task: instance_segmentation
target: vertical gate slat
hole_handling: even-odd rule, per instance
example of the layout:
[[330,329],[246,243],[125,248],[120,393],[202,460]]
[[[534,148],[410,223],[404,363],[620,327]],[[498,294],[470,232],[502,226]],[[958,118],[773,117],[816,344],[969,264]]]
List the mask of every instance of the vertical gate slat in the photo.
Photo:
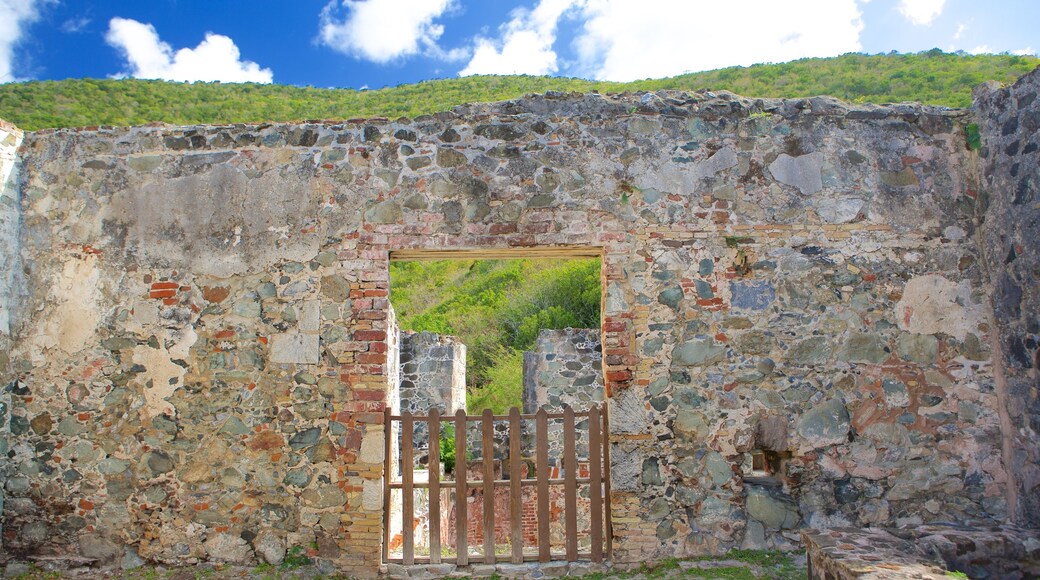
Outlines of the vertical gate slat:
[[536,462],[538,525],[538,540],[539,562],[550,562],[549,499],[548,446],[548,422],[547,411],[541,407],[536,413]]
[[435,565],[441,563],[441,547],[440,488],[440,411],[436,407],[429,410],[428,429],[428,439],[429,507],[429,532],[430,562]]
[[384,434],[385,438],[384,447],[383,501],[383,510],[382,519],[383,527],[382,560],[386,562],[389,556],[389,548],[390,540],[389,536],[390,512],[390,481],[392,476],[391,445],[392,430],[391,409],[387,407],[384,412]]
[[455,415],[455,460],[454,473],[456,488],[455,506],[456,510],[456,561],[458,565],[464,566],[469,564],[468,555],[468,543],[467,474],[468,470],[466,461],[467,451],[467,422],[465,409],[458,409]]
[[516,407],[512,407],[509,416],[509,438],[510,446],[509,453],[510,471],[509,475],[510,489],[510,513],[512,564],[523,564],[522,510],[521,471],[521,435],[520,431],[521,423],[520,410]]
[[485,563],[492,564],[496,563],[495,547],[494,480],[494,456],[493,439],[494,431],[492,409],[485,409],[482,415],[482,444],[483,466],[483,521],[484,543],[484,555]]
[[602,435],[603,447],[602,451],[604,478],[603,486],[604,490],[604,503],[606,538],[606,556],[608,559],[612,557],[612,536],[611,481],[610,440],[609,417],[609,407],[605,404],[603,408],[602,419]]
[[403,564],[408,565],[414,564],[414,515],[413,464],[413,415],[407,411],[402,415],[402,504]]
[[601,497],[602,489],[602,479],[600,458],[602,450],[602,445],[600,439],[600,415],[598,405],[593,405],[589,411],[589,459],[590,481],[590,511],[591,543],[591,558],[593,562],[601,562],[603,558],[602,530],[603,518]]
[[566,556],[568,561],[575,561],[577,557],[577,537],[576,466],[575,431],[575,419],[574,410],[568,405],[564,406],[564,422],[563,429],[564,433],[565,507],[565,516]]

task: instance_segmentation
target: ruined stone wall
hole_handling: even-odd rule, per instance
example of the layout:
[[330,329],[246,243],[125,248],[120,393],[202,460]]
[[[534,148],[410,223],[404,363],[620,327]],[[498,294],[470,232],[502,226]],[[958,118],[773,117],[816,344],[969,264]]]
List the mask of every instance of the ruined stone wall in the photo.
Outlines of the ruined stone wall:
[[603,402],[602,356],[599,329],[541,330],[532,349],[524,354],[523,377],[523,413],[534,413],[542,407],[551,412],[561,412],[565,403],[578,411],[586,411],[592,403]]
[[[523,362],[523,413],[532,414],[543,408],[550,413],[561,413],[565,404],[579,412],[589,411],[590,406],[604,402],[602,362],[602,347],[598,329],[569,329],[540,331],[531,351],[525,352]],[[549,465],[561,466],[563,454],[563,420],[551,419],[548,424]],[[576,424],[576,451],[579,458],[589,458],[588,438],[589,428],[587,419],[579,419]],[[535,448],[534,421],[524,421],[524,448],[533,452]]]
[[[466,346],[455,337],[440,335],[428,332],[412,332],[406,331],[401,333],[399,390],[400,412],[410,412],[417,415],[425,415],[430,409],[437,408],[444,415],[452,415],[459,409],[466,410]],[[416,462],[424,464],[428,461],[429,433],[425,420],[414,424],[413,443]]]
[[1040,364],[1040,229],[1040,75],[1034,72],[1006,89],[991,83],[977,88],[975,106],[982,139],[981,155],[988,203],[981,235],[991,287],[992,316],[998,330],[992,336],[996,342],[994,359],[999,391],[1005,395],[1003,405],[1007,408],[1006,448],[1016,493],[1015,520],[1033,526],[1040,525]]
[[[20,211],[17,185],[18,175],[17,171],[16,152],[23,138],[22,131],[0,120],[0,376],[8,375],[10,362],[9,354],[11,346],[10,335],[10,312],[18,300],[15,292],[18,273],[20,269],[18,233],[19,229]],[[0,381],[0,457],[6,456],[9,450],[11,392]],[[0,459],[0,514],[3,514],[5,490],[7,482],[7,465]],[[0,515],[0,537],[3,537],[3,519]]]
[[[666,93],[616,96],[550,94],[409,120],[275,125],[66,130],[29,133],[20,149],[21,247],[26,272],[12,323],[13,348],[2,378],[11,397],[11,449],[4,468],[24,479],[5,504],[5,554],[78,553],[112,563],[128,553],[163,562],[276,559],[285,547],[300,546],[352,573],[374,573],[379,561],[383,445],[382,414],[387,401],[388,252],[403,249],[516,249],[552,246],[593,246],[603,253],[603,373],[611,415],[614,559],[626,562],[716,552],[743,545],[788,546],[795,526],[1004,519],[1007,481],[989,347],[987,281],[976,245],[979,174],[963,128],[971,113],[912,105],[853,106],[830,99],[750,100],[727,94]],[[746,455],[757,448],[775,454],[777,497],[751,496],[739,474]]]

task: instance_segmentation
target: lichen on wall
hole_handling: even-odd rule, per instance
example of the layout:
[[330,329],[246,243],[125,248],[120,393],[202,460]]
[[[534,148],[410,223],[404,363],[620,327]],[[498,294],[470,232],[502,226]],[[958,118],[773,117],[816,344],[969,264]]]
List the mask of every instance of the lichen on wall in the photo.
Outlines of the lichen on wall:
[[[1006,416],[990,339],[999,332],[1010,396],[1029,409],[1031,369],[1018,355],[1030,350],[1030,286],[995,275],[1027,263],[1028,217],[1003,230],[978,228],[1015,184],[1003,180],[1032,142],[990,148],[988,186],[964,133],[973,113],[915,105],[852,105],[825,97],[791,100],[748,99],[729,94],[661,92],[618,96],[550,94],[497,104],[476,104],[413,120],[44,131],[27,135],[20,150],[18,237],[25,274],[12,323],[4,396],[10,398],[4,550],[15,557],[46,553],[83,556],[107,565],[140,558],[165,563],[278,561],[297,546],[351,574],[375,574],[380,557],[383,419],[395,351],[388,269],[390,251],[594,247],[602,254],[604,296],[601,329],[604,391],[610,402],[614,561],[631,562],[726,551],[731,548],[793,547],[799,526],[867,526],[936,521],[991,522],[1006,518],[1012,470],[1031,476],[1036,463],[1027,439],[1002,452]],[[744,468],[753,452],[769,456],[770,485],[750,479]],[[1019,310],[994,301],[996,326],[985,317],[992,296],[1020,295]],[[1021,126],[1034,115],[1015,88]],[[993,115],[1013,115],[998,95]]]

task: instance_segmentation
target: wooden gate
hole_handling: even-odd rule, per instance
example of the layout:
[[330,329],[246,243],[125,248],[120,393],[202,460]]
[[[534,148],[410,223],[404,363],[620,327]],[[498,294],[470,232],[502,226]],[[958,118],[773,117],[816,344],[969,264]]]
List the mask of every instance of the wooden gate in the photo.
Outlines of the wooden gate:
[[[527,416],[514,406],[507,415],[495,416],[489,409],[479,416],[467,416],[463,410],[444,417],[434,408],[426,416],[385,413],[384,534],[382,561],[409,564],[453,562],[457,564],[564,560],[569,561],[588,560],[599,562],[610,556],[611,546],[608,420],[605,408],[597,405],[582,413],[565,406],[563,413],[549,413],[544,409]],[[441,435],[454,429],[454,445],[446,438],[446,449],[455,449],[456,465],[451,479],[442,473]],[[426,470],[416,469],[415,426],[424,422],[428,438]],[[400,536],[391,534],[392,526],[400,508]],[[400,505],[392,501],[394,491],[400,490]],[[479,536],[483,541],[471,542],[469,536]],[[423,500],[416,509],[417,492]],[[550,438],[550,424],[557,438]]]

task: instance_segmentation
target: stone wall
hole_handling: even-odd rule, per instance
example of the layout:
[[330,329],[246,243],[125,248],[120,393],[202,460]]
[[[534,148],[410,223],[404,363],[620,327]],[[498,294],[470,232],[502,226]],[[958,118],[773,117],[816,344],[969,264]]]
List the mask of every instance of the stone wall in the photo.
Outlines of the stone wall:
[[[428,332],[414,332],[406,331],[401,333],[400,352],[400,376],[399,383],[400,412],[409,412],[424,416],[431,408],[438,408],[443,415],[453,415],[459,409],[466,410],[466,346],[455,337],[440,335]],[[415,422],[413,441],[416,462],[424,464],[428,461],[429,434],[426,422]]]
[[[22,131],[0,120],[0,378],[9,375],[11,341],[10,336],[10,318],[11,310],[17,302],[15,291],[18,273],[20,269],[19,248],[19,228],[20,214],[16,152],[23,138]],[[6,456],[9,451],[11,389],[5,388],[6,380],[0,383],[0,457]],[[4,510],[4,489],[7,483],[7,465],[0,459],[0,515]],[[0,516],[0,538],[3,534],[3,517]]]
[[565,403],[578,411],[586,411],[592,403],[603,402],[602,358],[599,329],[568,329],[558,330],[544,330],[540,332],[532,350],[524,353],[523,384],[523,413],[534,413],[542,407],[551,412],[561,412]]
[[1040,108],[1040,75],[1034,73],[1024,77],[1012,87],[1002,88],[994,84],[982,85],[976,91],[976,110],[982,137],[981,153],[988,207],[980,236],[991,286],[990,297],[993,318],[998,331],[991,335],[994,345],[994,362],[998,392],[1004,399],[1002,406],[1009,410],[1004,431],[1007,437],[1005,451],[1016,492],[1015,520],[1031,526],[1040,526],[1040,366],[1040,246]]
[[[3,468],[20,478],[5,503],[4,553],[11,557],[79,554],[111,564],[130,554],[158,562],[271,559],[292,546],[316,546],[311,553],[352,574],[374,574],[379,564],[384,409],[387,402],[389,251],[471,249],[522,254],[525,248],[595,248],[602,255],[604,388],[611,410],[614,559],[623,562],[720,552],[741,545],[787,546],[794,527],[1000,520],[1007,516],[1008,471],[1001,459],[1001,408],[990,356],[989,280],[977,245],[981,172],[965,131],[972,112],[913,105],[850,105],[825,97],[799,100],[744,99],[730,94],[662,92],[619,96],[547,94],[503,103],[470,105],[413,120],[45,131],[27,134],[21,148],[19,245],[24,266],[11,326],[13,343],[2,379],[11,398],[11,448]],[[773,453],[778,498],[749,495],[740,473],[746,454],[757,449]]]
[[[602,362],[602,347],[598,329],[569,329],[544,330],[539,333],[532,350],[524,353],[523,366],[523,413],[532,414],[543,408],[550,413],[561,413],[565,404],[578,412],[586,412],[592,405],[604,402]],[[563,448],[563,421],[554,419],[549,421],[549,465],[562,466]],[[589,458],[588,439],[589,429],[587,419],[577,421],[576,451],[579,458]],[[525,449],[534,450],[534,422],[524,422]]]

